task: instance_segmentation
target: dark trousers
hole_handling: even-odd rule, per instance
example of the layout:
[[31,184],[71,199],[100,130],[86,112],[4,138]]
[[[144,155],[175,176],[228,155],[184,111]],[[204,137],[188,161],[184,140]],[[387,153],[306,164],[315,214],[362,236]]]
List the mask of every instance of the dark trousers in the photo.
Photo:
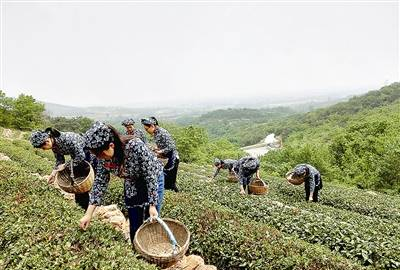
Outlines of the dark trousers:
[[243,184],[242,185],[244,190],[249,194],[250,194],[249,187],[252,177],[252,174],[248,175],[243,175],[241,179],[240,179]]
[[85,211],[87,210],[89,203],[89,192],[84,192],[86,193],[76,194],[75,195],[75,202]]
[[[314,190],[313,197],[313,202],[318,202],[318,193],[320,189],[320,186],[316,186]],[[309,184],[306,180],[305,185],[305,190],[306,195],[305,197],[307,202],[309,200],[310,192]]]
[[132,207],[128,208],[128,215],[130,226],[130,239],[133,244],[133,242],[135,234],[138,229],[149,216],[149,207],[147,206],[139,206],[135,207]]
[[[177,174],[179,163],[179,159],[175,158],[175,160],[171,160],[171,164],[172,162],[174,163],[170,165],[170,160],[169,158],[168,162],[164,168],[165,182],[165,189],[172,190],[176,192],[179,192],[178,187],[177,189],[176,182]],[[173,165],[173,167],[170,166]]]
[[[147,189],[143,187],[138,190],[146,190],[146,192],[138,192],[138,197],[132,198],[128,198],[125,192],[125,204],[128,210],[128,215],[130,226],[130,237],[132,244],[134,239],[135,234],[138,229],[143,223],[145,220],[149,218],[149,205],[147,202]],[[163,201],[164,193],[164,174],[165,173],[161,172],[158,178],[158,202],[156,207],[159,217],[161,216],[161,210]],[[141,179],[143,183],[145,182],[144,179]]]
[[159,217],[161,217],[161,210],[163,201],[164,193],[164,174],[165,173],[161,172],[159,177],[158,178],[158,202],[157,206],[156,206]]

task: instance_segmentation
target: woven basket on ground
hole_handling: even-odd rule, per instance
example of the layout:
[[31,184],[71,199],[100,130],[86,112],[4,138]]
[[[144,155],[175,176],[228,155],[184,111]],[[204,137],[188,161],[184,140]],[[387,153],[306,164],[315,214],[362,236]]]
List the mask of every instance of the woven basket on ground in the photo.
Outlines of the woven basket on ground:
[[80,166],[79,169],[73,168],[73,178],[71,175],[71,167],[69,166],[65,167],[64,169],[57,172],[55,176],[55,180],[59,187],[66,192],[71,193],[84,193],[90,191],[92,187],[94,179],[94,171],[92,167],[89,163],[85,161],[84,166]]
[[267,193],[269,189],[268,185],[262,180],[260,179],[254,179],[250,182],[249,187],[249,193],[252,194],[258,195],[262,195]]
[[[181,259],[189,248],[190,232],[183,223],[173,219],[166,218],[153,223],[146,222],[140,226],[135,235],[134,244],[136,251],[145,259],[150,262],[155,263],[161,267],[165,267],[170,265]],[[171,235],[177,243],[175,251],[174,249],[171,238]],[[168,228],[172,234],[167,233]],[[162,223],[167,226],[167,228],[163,227]]]
[[231,182],[238,182],[237,177],[236,178],[235,174],[231,173],[233,174],[229,173],[228,176],[228,181]]
[[289,174],[286,179],[288,180],[288,182],[294,185],[299,185],[303,184],[305,180],[304,179],[304,178],[297,177],[293,177],[293,174]]

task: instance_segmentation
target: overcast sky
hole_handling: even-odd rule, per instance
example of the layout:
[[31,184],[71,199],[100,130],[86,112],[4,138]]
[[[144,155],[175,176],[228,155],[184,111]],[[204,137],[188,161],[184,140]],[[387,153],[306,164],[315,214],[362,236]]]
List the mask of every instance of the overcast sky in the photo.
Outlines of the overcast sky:
[[236,100],[246,97],[270,96],[271,100],[299,96],[332,95],[359,93],[399,80],[399,8],[396,1],[381,3],[305,3],[243,3],[158,3],[78,3],[34,3],[2,1],[2,27],[1,88],[11,97],[25,92],[40,100],[68,105],[123,105],[134,104],[163,105],[167,106],[185,102],[194,103],[212,99]]

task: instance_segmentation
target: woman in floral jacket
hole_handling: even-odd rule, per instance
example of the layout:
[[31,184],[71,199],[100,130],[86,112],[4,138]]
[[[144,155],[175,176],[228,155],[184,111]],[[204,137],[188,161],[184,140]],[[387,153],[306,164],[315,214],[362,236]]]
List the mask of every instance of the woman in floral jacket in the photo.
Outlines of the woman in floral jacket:
[[292,178],[299,178],[304,180],[305,188],[305,197],[306,201],[318,202],[318,195],[323,186],[322,182],[322,178],[320,172],[316,168],[309,164],[298,164],[294,169],[286,174],[286,178],[289,180]]
[[[84,166],[84,161],[88,162],[95,168],[97,165],[97,160],[94,156],[90,154],[89,150],[85,148],[85,140],[81,135],[71,132],[60,132],[53,128],[48,128],[44,131],[34,131],[31,135],[30,140],[32,145],[36,148],[40,148],[44,150],[52,150],[55,156],[56,162],[53,170],[48,179],[49,184],[53,183],[55,175],[60,166],[65,163],[65,155],[70,155],[74,166],[74,170],[79,170],[79,166]],[[89,202],[89,193],[75,194],[75,202],[85,210],[87,209]]]
[[158,216],[159,211],[161,207],[163,195],[163,187],[159,187],[159,183],[163,183],[162,164],[157,158],[140,139],[130,136],[119,135],[113,127],[97,121],[85,134],[85,138],[87,142],[87,146],[91,151],[100,160],[98,164],[96,176],[93,187],[90,193],[90,203],[87,211],[80,221],[80,227],[85,230],[89,225],[95,208],[100,205],[107,189],[110,178],[110,173],[113,173],[124,179],[124,189],[125,203],[128,210],[130,225],[130,233],[131,241],[133,241],[135,233],[146,218],[150,217],[154,218]]
[[147,142],[145,135],[143,131],[134,127],[135,121],[131,118],[130,118],[123,120],[121,124],[125,127],[126,131],[125,135],[133,135],[140,139],[145,143]]
[[158,148],[154,150],[158,157],[163,158],[169,159],[164,167],[165,181],[165,189],[174,190],[172,191],[179,192],[176,183],[177,174],[179,163],[179,157],[175,142],[169,132],[163,128],[158,126],[158,122],[155,117],[151,117],[148,119],[142,119],[141,122],[144,126],[147,133],[154,137],[154,140]]
[[222,160],[217,158],[215,158],[214,163],[214,167],[215,165],[216,169],[212,178],[213,180],[216,177],[221,169],[226,169],[228,170],[230,175],[233,174],[233,170],[234,166],[237,162],[237,160],[229,159]]
[[234,165],[233,170],[235,174],[239,180],[240,186],[240,194],[245,194],[246,190],[247,190],[253,175],[256,174],[256,179],[260,179],[260,162],[257,158],[249,156],[247,156],[238,160]]

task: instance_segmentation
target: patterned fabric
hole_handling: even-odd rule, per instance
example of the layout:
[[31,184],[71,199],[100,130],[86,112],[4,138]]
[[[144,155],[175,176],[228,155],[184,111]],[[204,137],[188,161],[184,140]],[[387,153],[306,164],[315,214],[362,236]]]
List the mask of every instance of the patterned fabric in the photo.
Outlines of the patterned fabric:
[[113,136],[111,132],[111,130],[108,126],[101,122],[97,121],[93,125],[84,135],[84,137],[86,141],[86,146],[90,149],[96,149],[102,147],[106,142],[113,141]]
[[81,135],[71,132],[61,132],[61,134],[59,137],[55,137],[52,149],[54,153],[56,159],[56,163],[55,168],[56,168],[61,164],[65,163],[64,155],[70,155],[75,167],[81,163],[81,162],[85,160],[86,154],[84,150],[86,143],[84,139]]
[[258,168],[259,170],[260,163],[258,159],[254,157],[247,156],[238,160],[234,165],[233,169],[238,178],[241,185],[248,185],[250,182],[252,175],[257,172]]
[[125,135],[133,135],[137,138],[141,139],[144,143],[148,143],[147,142],[144,132],[139,129],[134,128],[133,133],[129,133],[127,130],[125,133]]
[[31,134],[30,141],[33,146],[33,147],[38,148],[44,144],[45,140],[49,138],[49,134],[43,131],[37,130],[39,131],[35,131]]
[[215,158],[214,161],[214,166],[219,166],[221,164],[221,160],[217,158]]
[[141,119],[141,123],[144,125],[156,125],[157,123],[154,118],[150,118],[148,119]]
[[307,164],[299,164],[294,168],[293,172],[294,176],[298,176],[297,177],[301,176],[305,174],[305,180],[307,183],[308,190],[311,192],[314,192],[316,186],[317,187],[322,188],[322,181],[321,176],[319,171],[311,165]]
[[135,122],[132,118],[128,118],[128,119],[123,120],[121,124],[126,127],[127,126],[136,124],[135,123]]
[[125,201],[126,205],[132,207],[136,205],[140,205],[146,202],[157,205],[158,199],[158,179],[162,171],[162,165],[153,152],[149,150],[147,146],[138,138],[133,138],[125,146],[124,155],[125,153],[124,164],[119,164],[114,160],[100,160],[97,167],[96,176],[93,187],[90,193],[90,204],[100,205],[108,187],[111,172],[125,179],[124,183]]
[[173,152],[174,156],[178,155],[177,154],[177,150],[176,147],[175,142],[169,132],[163,128],[157,126],[154,133],[154,140],[159,150],[161,150],[164,155],[166,156]]
[[219,165],[222,163],[222,167],[220,168],[218,167],[215,172],[213,178],[215,178],[218,174],[221,168],[222,169],[227,169],[231,172],[232,171],[234,166],[237,162],[237,160],[230,159],[227,159],[223,160],[219,160],[218,166]]

